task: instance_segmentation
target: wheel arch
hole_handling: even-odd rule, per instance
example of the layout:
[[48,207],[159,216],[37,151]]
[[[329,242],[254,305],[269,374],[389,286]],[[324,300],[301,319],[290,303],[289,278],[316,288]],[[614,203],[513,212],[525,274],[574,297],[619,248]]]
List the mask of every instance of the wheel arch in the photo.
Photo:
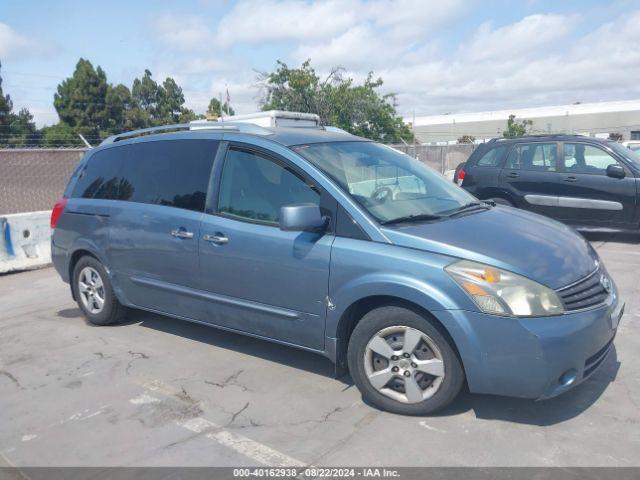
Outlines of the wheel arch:
[[494,198],[500,198],[505,200],[509,202],[514,206],[518,206],[519,204],[517,200],[513,194],[505,190],[498,187],[487,187],[480,192],[478,196],[481,199],[486,200]]
[[74,281],[73,274],[76,265],[80,259],[86,256],[89,256],[95,259],[103,265],[109,276],[111,282],[111,273],[104,261],[102,257],[91,244],[83,242],[77,245],[71,252],[69,256],[68,266],[69,282],[72,297],[75,302],[77,299],[73,285]]
[[453,338],[447,329],[438,318],[422,305],[408,299],[392,295],[372,295],[358,299],[350,304],[342,313],[338,321],[336,330],[335,351],[335,363],[336,377],[342,376],[348,372],[348,368],[346,359],[348,346],[351,335],[355,327],[358,323],[366,314],[375,309],[385,306],[396,306],[408,309],[429,320],[440,333],[447,339],[459,360],[464,371],[464,364],[457,345]]

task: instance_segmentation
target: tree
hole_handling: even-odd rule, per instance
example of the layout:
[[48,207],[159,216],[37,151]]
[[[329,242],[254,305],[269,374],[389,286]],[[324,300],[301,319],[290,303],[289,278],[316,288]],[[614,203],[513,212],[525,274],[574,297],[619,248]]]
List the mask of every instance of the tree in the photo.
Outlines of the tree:
[[10,121],[9,130],[11,136],[7,142],[8,144],[16,146],[29,146],[38,145],[40,140],[40,135],[37,131],[35,123],[33,121],[33,116],[27,108],[23,108],[16,114],[10,114]]
[[167,77],[163,83],[163,87],[159,89],[159,100],[158,104],[159,110],[159,118],[166,121],[166,123],[177,123],[182,113],[183,105],[185,101],[184,95],[181,87],[178,86],[174,79]]
[[65,80],[57,87],[57,91],[54,95],[54,105],[61,121],[73,128],[76,133],[80,133],[88,137],[97,139],[109,133],[109,120],[107,114],[106,95],[107,97],[108,86],[105,72],[100,67],[94,68],[90,61],[80,58],[77,64],[73,75]]
[[323,80],[315,71],[308,59],[298,68],[290,68],[284,63],[278,60],[275,72],[259,74],[258,81],[262,92],[261,105],[262,110],[287,110],[318,114],[322,125],[333,125],[355,134],[376,140],[392,143],[402,140],[412,140],[413,136],[409,128],[395,112],[395,94],[381,95],[377,90],[384,84],[381,78],[374,79],[372,71],[368,75],[363,84],[357,85],[352,78],[346,77],[342,68],[334,68]]
[[457,139],[457,143],[460,144],[471,144],[475,143],[476,139],[476,137],[471,135],[463,135]]
[[136,104],[149,118],[149,124],[151,118],[157,115],[157,106],[159,98],[159,86],[152,78],[151,72],[146,68],[142,79],[134,79],[131,91],[133,100]]
[[622,133],[618,132],[613,132],[609,133],[608,139],[614,141],[618,142],[622,142],[624,140],[624,136]]
[[222,112],[225,115],[230,116],[235,115],[235,110],[226,102],[221,106],[220,100],[214,97],[210,101],[205,115],[209,118],[215,119],[220,117]]
[[22,108],[17,114],[13,112],[13,104],[9,94],[5,95],[2,88],[2,79],[0,75],[0,145],[19,146],[37,145],[39,142],[39,136],[32,115],[27,108]]
[[96,143],[107,136],[121,132],[169,123],[186,122],[197,118],[197,114],[183,106],[185,101],[182,89],[172,78],[166,78],[161,86],[152,77],[152,73],[146,68],[143,77],[134,79],[131,90],[123,84],[115,85],[108,83],[106,74],[100,67],[94,68],[90,61],[80,58],[72,75],[60,84],[54,97],[54,104],[61,121],[56,125],[42,129],[43,142],[48,145],[73,145],[80,144],[78,133],[82,134],[92,143]]
[[117,133],[136,128],[141,128],[146,126],[143,122],[137,123],[134,117],[129,114],[135,107],[130,91],[125,85],[119,84],[115,86],[108,84],[105,100],[105,114],[107,121],[106,128],[112,133]]
[[45,127],[41,129],[42,140],[42,144],[46,146],[85,146],[75,131],[74,128],[61,121],[54,125]]
[[525,119],[520,122],[515,120],[516,116],[512,114],[509,117],[507,123],[507,129],[503,131],[503,137],[508,138],[512,138],[526,135],[529,127],[533,124],[532,120]]
[[151,72],[146,68],[142,79],[135,78],[131,91],[134,104],[133,110],[137,107],[140,111],[135,114],[137,121],[143,122],[148,126],[168,124],[190,121],[199,118],[193,111],[184,107],[185,99],[182,89],[172,77],[167,77],[161,86],[153,80]]

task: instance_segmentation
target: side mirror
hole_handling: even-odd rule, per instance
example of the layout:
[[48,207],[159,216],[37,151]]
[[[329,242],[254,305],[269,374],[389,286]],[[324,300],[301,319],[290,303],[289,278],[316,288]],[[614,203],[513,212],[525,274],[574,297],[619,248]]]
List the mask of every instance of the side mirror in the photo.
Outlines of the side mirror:
[[286,205],[281,207],[280,211],[279,228],[284,231],[321,231],[325,229],[327,225],[327,218],[322,216],[320,208],[315,204],[305,203],[303,204]]
[[624,169],[621,165],[617,164],[611,164],[607,166],[606,172],[607,176],[620,179],[624,178],[626,174]]

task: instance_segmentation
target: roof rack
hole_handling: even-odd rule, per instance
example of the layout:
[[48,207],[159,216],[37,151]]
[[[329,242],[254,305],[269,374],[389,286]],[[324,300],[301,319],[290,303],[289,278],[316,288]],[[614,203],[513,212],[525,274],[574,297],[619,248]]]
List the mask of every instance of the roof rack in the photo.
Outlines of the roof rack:
[[135,130],[114,135],[109,137],[102,141],[100,145],[105,145],[132,138],[162,133],[169,133],[183,131],[200,130],[230,131],[260,135],[271,135],[273,132],[265,128],[250,123],[236,122],[223,122],[204,120],[196,120],[188,123],[165,125]]
[[572,137],[586,137],[585,135],[575,134],[549,133],[551,134],[528,134],[520,136],[512,137],[499,137],[493,138],[486,143],[492,143],[502,141],[516,140],[520,139],[533,138],[549,138]]

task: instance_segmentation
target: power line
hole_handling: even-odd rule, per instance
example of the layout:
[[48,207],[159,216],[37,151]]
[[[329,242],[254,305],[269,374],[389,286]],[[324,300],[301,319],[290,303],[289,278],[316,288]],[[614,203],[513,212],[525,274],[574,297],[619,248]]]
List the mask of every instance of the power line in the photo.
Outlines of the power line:
[[10,73],[8,74],[27,76],[38,77],[49,78],[60,79],[61,77],[56,75],[52,75],[35,73],[25,72],[21,72],[10,70],[4,70],[3,68],[2,73]]

